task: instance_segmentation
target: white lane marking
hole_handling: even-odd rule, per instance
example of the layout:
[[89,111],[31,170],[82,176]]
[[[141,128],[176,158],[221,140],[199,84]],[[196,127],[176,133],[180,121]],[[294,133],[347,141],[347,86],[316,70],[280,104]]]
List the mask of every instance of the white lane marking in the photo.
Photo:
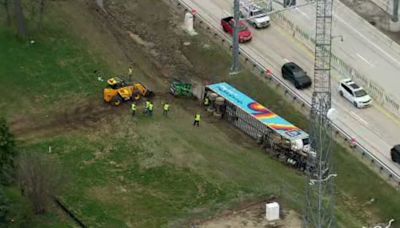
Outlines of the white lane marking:
[[[377,153],[376,155],[383,154],[381,151],[381,149],[379,150],[370,143],[368,142],[371,142],[367,140],[365,136],[360,136],[352,129],[348,127],[348,124],[342,121],[338,118],[335,120],[338,121],[342,124],[341,128],[346,129],[347,127],[347,131],[345,132],[354,132],[352,133],[358,136],[364,141],[365,145],[370,147],[373,148],[374,152],[378,152]],[[380,137],[373,132],[372,132],[377,138],[378,136],[378,140],[385,144],[388,148],[392,145],[389,145]],[[219,22],[219,19],[214,16],[212,16],[206,15],[206,16],[211,18],[215,23]],[[265,57],[260,55],[257,53],[256,55],[264,61],[266,61],[268,62]],[[390,165],[392,163],[387,162],[388,164],[386,165]],[[309,100],[310,94],[306,94],[309,95],[307,98],[308,98]],[[387,156],[383,157],[386,158],[387,158]],[[247,46],[246,48],[248,48]],[[252,49],[251,47],[250,49]],[[347,119],[346,117],[345,119]],[[253,51],[254,53],[254,50]],[[363,140],[364,139],[366,140]]]
[[226,10],[223,10],[224,14],[227,16],[231,16],[232,14]]
[[295,8],[295,10],[302,14],[304,16],[309,20],[312,19],[308,16],[310,15],[308,15],[304,12],[298,8]]
[[336,18],[342,22],[342,23],[346,25],[352,30],[355,32],[369,43],[393,61],[399,65],[400,65],[400,63],[397,59],[393,57],[373,42],[366,37],[360,32],[358,30],[354,29],[354,27],[349,24],[344,20],[336,14],[334,14]]
[[360,121],[364,123],[364,125],[368,125],[368,122],[363,119],[355,113],[352,111],[350,111],[350,114],[354,117]]
[[286,62],[290,62],[288,59],[284,58],[282,59]]
[[358,53],[356,53],[357,56],[369,65],[371,66],[375,66],[372,64],[365,58]]

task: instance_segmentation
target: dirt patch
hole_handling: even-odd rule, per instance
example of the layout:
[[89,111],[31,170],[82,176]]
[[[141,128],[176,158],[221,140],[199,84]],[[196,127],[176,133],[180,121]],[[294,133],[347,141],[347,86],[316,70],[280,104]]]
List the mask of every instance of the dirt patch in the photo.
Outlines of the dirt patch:
[[118,114],[115,107],[97,102],[93,102],[89,100],[85,100],[73,106],[67,106],[63,109],[59,109],[55,112],[30,116],[20,116],[13,119],[10,123],[10,127],[13,133],[21,140],[27,140],[36,137],[43,137],[79,129],[93,129],[103,118],[110,117],[110,115],[114,115]]
[[196,222],[191,226],[198,228],[218,228],[222,227],[231,228],[238,228],[245,227],[249,228],[268,227],[277,227],[298,228],[302,226],[302,221],[299,215],[295,212],[291,210],[287,211],[281,210],[281,220],[277,221],[269,222],[265,217],[265,204],[269,201],[263,201],[261,202],[251,203],[247,203],[239,208],[225,212],[220,215],[210,219],[203,221]]
[[[83,99],[79,98],[76,100],[71,100],[68,102],[55,106],[55,111],[45,113],[41,113],[28,116],[22,115],[13,118],[10,122],[10,127],[12,131],[17,137],[20,140],[26,141],[35,138],[41,138],[78,130],[82,130],[89,131],[100,127],[104,128],[111,123],[113,119],[119,118],[120,119],[130,114],[129,107],[131,102],[124,103],[118,107],[105,103],[100,99],[93,100],[89,98]],[[151,99],[160,106],[162,102],[167,101],[171,103],[173,97],[166,92],[159,92],[155,91],[156,96]],[[144,99],[137,102],[137,106],[143,106]]]
[[[110,59],[104,59],[116,73],[125,71],[129,66],[133,66],[135,79],[141,81],[152,89],[156,90],[156,96],[162,99],[169,99],[166,92],[157,92],[168,90],[169,81],[173,78],[178,78],[190,81],[200,81],[205,78],[213,76],[219,72],[209,72],[205,64],[201,65],[197,59],[205,56],[190,56],[200,48],[205,50],[210,47],[208,40],[203,40],[196,45],[196,40],[192,40],[193,45],[185,46],[185,42],[192,39],[181,30],[182,21],[164,2],[156,0],[142,1],[134,0],[126,2],[121,0],[107,1],[82,0],[72,2],[60,1],[52,2],[50,6],[54,12],[59,12],[68,19],[65,25],[67,29],[71,30],[71,34],[81,34],[76,38],[86,40],[91,54],[95,56],[108,56]],[[48,113],[39,112],[31,116],[18,116],[11,121],[11,128],[18,138],[23,140],[38,137],[43,137],[77,129],[95,128],[105,117],[120,113],[114,108],[102,103],[100,99],[94,101],[86,100],[79,100],[72,104],[63,103],[63,107],[55,107],[56,112]],[[155,8],[162,9],[157,11],[152,10]],[[220,64],[222,68],[225,64]]]

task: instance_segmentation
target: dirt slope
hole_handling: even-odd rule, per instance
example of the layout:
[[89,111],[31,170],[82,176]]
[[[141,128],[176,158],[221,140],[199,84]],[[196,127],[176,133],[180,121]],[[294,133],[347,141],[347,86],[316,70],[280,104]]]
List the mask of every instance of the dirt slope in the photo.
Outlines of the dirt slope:
[[[134,72],[134,79],[142,82],[152,89],[156,94],[155,99],[168,99],[172,98],[167,94],[169,81],[173,78],[179,78],[191,81],[201,80],[198,76],[207,78],[206,74],[197,73],[205,71],[203,65],[193,65],[184,54],[198,47],[184,46],[183,43],[191,38],[184,39],[185,35],[180,29],[180,19],[172,12],[165,10],[154,12],[153,8],[166,8],[165,4],[157,0],[139,1],[104,1],[104,10],[100,9],[94,0],[80,0],[78,1],[57,1],[50,5],[52,11],[62,13],[68,20],[65,25],[72,35],[79,34],[78,39],[83,39],[89,46],[88,50],[97,57],[103,57],[105,62],[118,74],[124,73],[128,66],[133,66]],[[26,140],[36,137],[44,137],[54,134],[76,129],[94,128],[104,117],[113,118],[112,115],[119,115],[127,113],[128,105],[118,108],[112,108],[101,101],[101,91],[99,91],[99,97],[95,100],[76,97],[62,105],[55,106],[53,111],[43,113],[39,110],[37,115],[29,116],[21,115],[14,118],[11,122],[11,127],[20,140]],[[104,79],[110,76],[97,72],[98,76]]]

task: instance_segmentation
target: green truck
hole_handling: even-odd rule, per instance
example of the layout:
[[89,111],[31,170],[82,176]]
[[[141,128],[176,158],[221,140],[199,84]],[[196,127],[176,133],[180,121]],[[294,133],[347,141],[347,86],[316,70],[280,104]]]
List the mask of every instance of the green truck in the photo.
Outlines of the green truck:
[[190,83],[183,82],[180,80],[175,79],[170,85],[170,93],[175,96],[188,97],[193,97],[193,85]]

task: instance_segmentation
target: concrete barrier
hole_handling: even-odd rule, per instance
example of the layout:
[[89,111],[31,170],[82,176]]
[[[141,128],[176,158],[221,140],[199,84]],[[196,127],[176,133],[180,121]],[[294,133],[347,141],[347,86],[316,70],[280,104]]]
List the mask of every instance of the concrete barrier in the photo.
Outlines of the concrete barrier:
[[[389,15],[392,17],[393,17],[393,15],[394,1],[398,1],[396,0],[369,0],[384,11]],[[390,23],[393,23],[397,26],[393,27],[389,25],[389,30],[395,32],[399,31],[399,24],[400,22],[393,22],[391,19]],[[400,8],[399,6],[398,14],[400,15]]]
[[[345,77],[353,78],[352,79],[366,89],[369,93],[374,99],[375,103],[381,106],[386,110],[395,116],[400,118],[400,100],[399,100],[389,93],[386,93],[384,89],[379,85],[375,82],[369,79],[343,61],[334,53],[332,53],[332,67]],[[312,35],[305,32],[299,27],[297,26],[289,19],[283,14],[273,14],[272,17],[272,21],[285,29],[286,31],[312,51],[314,51],[315,44],[315,40]],[[335,79],[340,80],[340,77]]]

